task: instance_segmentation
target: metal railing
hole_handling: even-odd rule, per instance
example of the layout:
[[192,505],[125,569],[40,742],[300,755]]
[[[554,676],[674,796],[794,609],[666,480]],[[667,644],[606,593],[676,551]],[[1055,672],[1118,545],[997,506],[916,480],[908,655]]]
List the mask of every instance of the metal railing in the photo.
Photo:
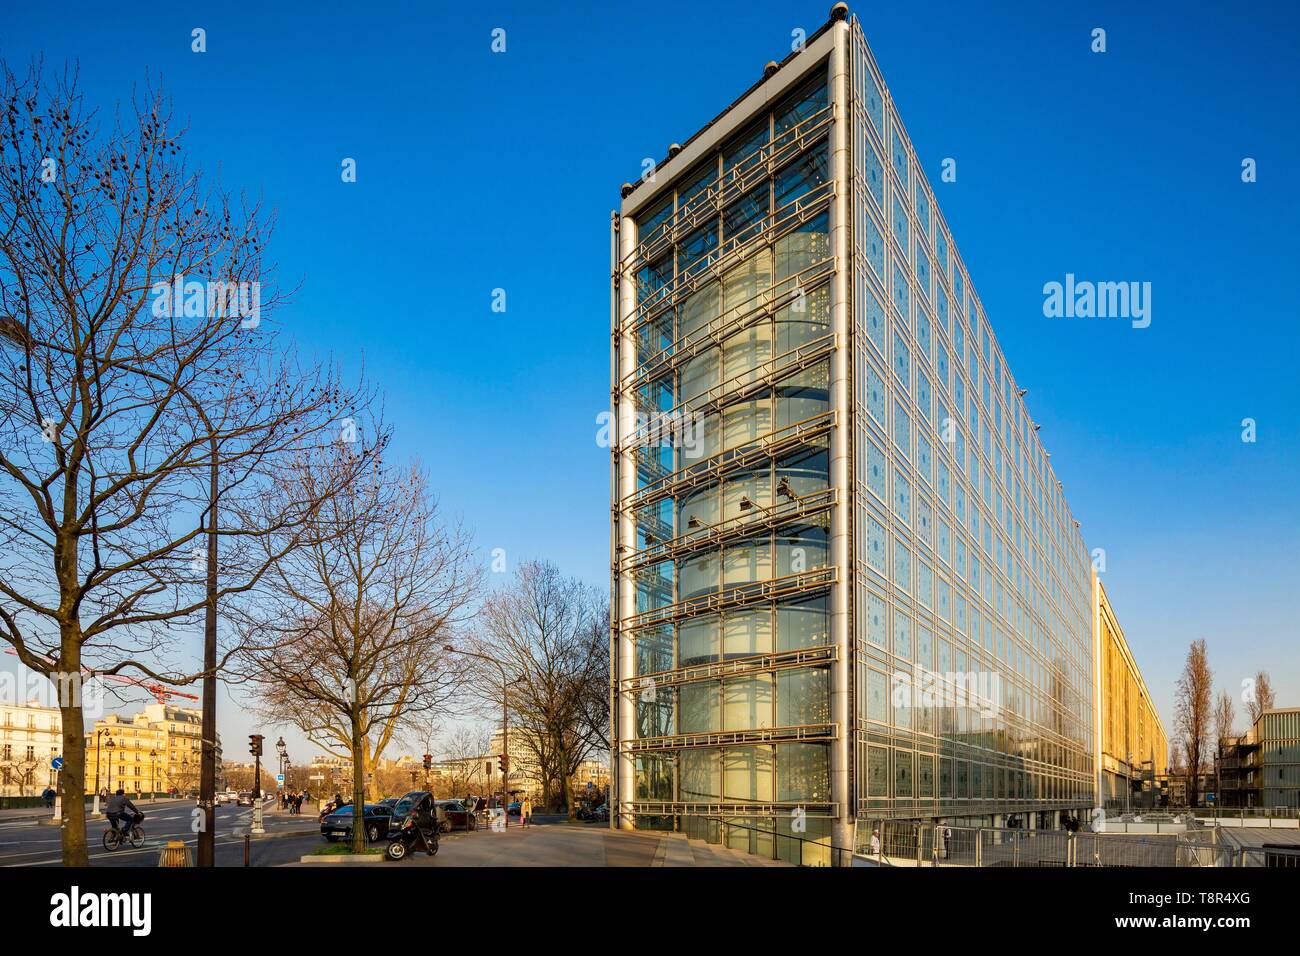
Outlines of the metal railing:
[[[1100,832],[942,826],[927,822],[885,820],[870,822],[860,820],[855,839],[855,854],[882,865],[903,866],[1024,867],[1228,867],[1250,865],[1296,865],[1291,859],[1300,860],[1300,849],[1294,855],[1270,849],[1251,849],[1248,853],[1220,842],[1212,830],[1154,838]],[[1269,853],[1287,862],[1263,862]],[[1248,857],[1262,862],[1242,862]]]
[[852,866],[854,855],[851,849],[831,845],[829,836],[818,838],[777,832],[775,829],[720,816],[706,816],[697,818],[705,824],[702,834],[698,827],[693,834],[688,828],[688,836],[693,835],[708,842],[763,858],[783,861],[796,866],[819,867]]

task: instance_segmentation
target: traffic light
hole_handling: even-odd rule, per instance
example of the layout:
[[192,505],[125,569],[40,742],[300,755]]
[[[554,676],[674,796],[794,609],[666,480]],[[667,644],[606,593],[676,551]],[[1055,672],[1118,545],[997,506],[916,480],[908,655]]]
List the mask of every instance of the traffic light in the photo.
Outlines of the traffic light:
[[423,754],[423,769],[427,771],[431,769],[432,759],[431,754]]
[[250,754],[256,757],[260,757],[263,753],[263,735],[257,734],[249,734],[250,746]]
[[501,754],[503,755],[498,755],[498,765],[499,771],[503,776],[507,774],[509,769],[509,759],[507,755]]

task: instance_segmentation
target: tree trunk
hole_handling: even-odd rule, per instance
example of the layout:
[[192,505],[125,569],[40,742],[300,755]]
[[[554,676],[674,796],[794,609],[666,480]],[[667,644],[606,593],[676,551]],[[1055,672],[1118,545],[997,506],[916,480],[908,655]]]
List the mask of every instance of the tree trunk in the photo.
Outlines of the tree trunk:
[[[63,754],[61,816],[61,845],[64,866],[89,866],[86,829],[85,790],[85,735],[83,703],[80,683],[76,681],[64,682],[56,679],[54,683],[58,694],[63,736]],[[64,629],[61,663],[66,673],[80,673],[79,627],[73,625]]]
[[359,716],[354,713],[352,717],[352,783],[353,817],[351,846],[354,853],[364,853],[366,846],[366,834],[364,816],[364,806],[366,797],[365,782],[365,758]]
[[574,822],[577,818],[577,809],[575,799],[575,793],[573,783],[573,775],[566,772],[563,779],[568,812],[568,819]]

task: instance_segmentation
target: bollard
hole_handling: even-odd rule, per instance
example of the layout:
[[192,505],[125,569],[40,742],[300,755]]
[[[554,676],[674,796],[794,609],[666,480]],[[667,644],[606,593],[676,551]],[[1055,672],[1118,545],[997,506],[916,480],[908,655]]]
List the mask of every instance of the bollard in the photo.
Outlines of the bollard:
[[169,841],[160,853],[159,867],[191,867],[191,860],[189,850],[184,841]]
[[247,867],[250,865],[251,836],[245,833],[244,842],[244,866]]

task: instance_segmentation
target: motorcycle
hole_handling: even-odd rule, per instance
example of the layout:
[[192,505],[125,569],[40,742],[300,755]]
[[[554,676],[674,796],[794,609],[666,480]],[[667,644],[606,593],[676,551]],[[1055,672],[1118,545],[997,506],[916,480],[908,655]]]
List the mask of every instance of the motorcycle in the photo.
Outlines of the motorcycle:
[[399,828],[389,833],[387,837],[388,842],[385,852],[386,860],[399,861],[406,858],[417,846],[422,846],[430,856],[436,855],[439,845],[438,828],[436,824],[426,832],[418,826],[415,814],[409,814]]

